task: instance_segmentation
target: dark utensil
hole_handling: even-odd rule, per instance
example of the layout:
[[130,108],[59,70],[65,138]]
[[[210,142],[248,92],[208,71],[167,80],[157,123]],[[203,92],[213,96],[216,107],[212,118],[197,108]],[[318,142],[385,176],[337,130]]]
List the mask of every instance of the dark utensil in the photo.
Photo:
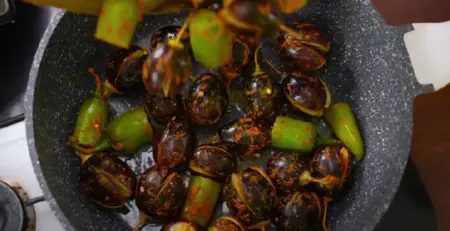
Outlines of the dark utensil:
[[[411,126],[411,100],[426,90],[415,82],[403,42],[403,35],[410,28],[394,28],[383,25],[374,9],[369,5],[357,0],[338,0],[334,1],[313,1],[300,13],[287,17],[299,21],[306,21],[314,23],[331,38],[332,46],[329,61],[321,76],[329,86],[334,102],[344,101],[350,103],[354,109],[367,147],[365,159],[354,171],[350,189],[346,197],[330,209],[328,221],[333,231],[372,230],[387,209],[398,187],[409,153]],[[126,203],[130,211],[126,214],[118,214],[100,209],[82,193],[78,180],[79,162],[65,142],[74,124],[78,108],[83,99],[90,94],[94,84],[87,71],[88,67],[104,70],[107,58],[116,49],[93,38],[97,18],[73,14],[65,14],[61,12],[54,19],[39,47],[31,73],[26,102],[26,120],[30,154],[41,185],[50,204],[67,230],[130,230],[130,226],[138,223],[139,215],[133,203]],[[180,23],[186,14],[148,17],[135,36],[135,44],[146,47],[151,33],[160,27]],[[153,164],[151,149],[144,149],[141,155],[127,162],[137,174]],[[140,104],[134,100],[112,97],[111,104],[116,115]],[[203,127],[201,135],[197,132],[199,140],[209,137],[216,131]],[[228,111],[217,124],[224,124],[230,120],[236,119],[236,115]],[[251,165],[265,165],[268,155],[263,153],[261,159]],[[262,51],[269,55],[276,52],[267,45]],[[159,230],[160,226],[148,226],[142,230]]]

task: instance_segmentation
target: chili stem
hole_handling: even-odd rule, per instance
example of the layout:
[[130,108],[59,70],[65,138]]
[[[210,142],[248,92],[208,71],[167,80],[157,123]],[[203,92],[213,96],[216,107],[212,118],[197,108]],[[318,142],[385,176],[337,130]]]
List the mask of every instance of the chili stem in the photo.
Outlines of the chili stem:
[[101,80],[100,76],[96,73],[94,68],[89,68],[88,70],[89,72],[95,80],[96,84],[96,88],[95,92],[99,94],[101,94],[102,88],[101,84]]

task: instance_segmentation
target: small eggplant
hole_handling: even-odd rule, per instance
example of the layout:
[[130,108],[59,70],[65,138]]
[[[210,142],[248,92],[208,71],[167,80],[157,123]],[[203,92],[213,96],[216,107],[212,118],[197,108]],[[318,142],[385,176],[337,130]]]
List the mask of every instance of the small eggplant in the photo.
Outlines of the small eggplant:
[[331,100],[331,95],[329,91],[328,87],[325,82],[318,77],[314,76],[302,76],[288,75],[283,81],[283,89],[286,97],[294,108],[299,111],[307,114],[313,116],[321,117],[324,113],[324,109],[329,107]]
[[128,200],[132,199],[135,187],[136,187],[136,179],[134,174],[128,165],[113,154],[108,155],[104,154],[96,154],[92,156],[82,165],[80,173],[80,179],[82,187],[87,194],[97,203],[106,208],[118,208],[123,206]]
[[191,223],[186,221],[180,220],[176,220],[164,225],[161,230],[162,231],[200,231],[200,229],[198,227]]
[[271,76],[265,73],[260,75],[254,76],[251,79],[246,92],[249,103],[249,112],[252,117],[257,120],[273,121],[276,115],[279,106],[278,101],[278,88],[277,84]]
[[263,71],[260,67],[258,57],[260,47],[258,47],[255,52],[254,58],[255,66],[255,70],[253,74],[247,87],[246,93],[249,104],[249,112],[252,118],[263,121],[272,122],[276,115],[278,108],[278,85],[272,76]]
[[350,105],[349,104],[340,102],[332,105],[327,109],[325,111],[324,117],[332,129],[335,134],[359,161],[364,158],[364,150],[365,152],[364,144],[355,116]]
[[281,33],[278,37],[278,42],[280,43],[279,54],[282,59],[285,60],[289,68],[293,71],[313,71],[319,69],[325,65],[326,60],[322,53],[328,52],[330,48],[330,42],[313,24],[300,24],[296,23],[296,30],[297,34],[287,33]]
[[155,216],[159,218],[165,219],[176,216],[182,206],[187,193],[187,189],[182,177],[175,172],[170,174],[169,171],[166,167],[155,165],[148,169],[140,175],[136,190],[135,202],[140,211],[144,212],[147,216]]
[[230,216],[223,216],[216,220],[213,225],[208,228],[208,231],[247,231],[247,228],[239,221],[234,217]]
[[205,145],[199,147],[194,153],[193,158],[190,163],[190,169],[193,174],[189,184],[189,191],[181,216],[182,218],[191,222],[201,227],[207,227],[214,213],[214,210],[220,198],[222,187],[221,181],[227,177],[232,172],[236,170],[236,160],[228,151],[225,147],[219,146]]
[[285,191],[295,191],[301,188],[306,182],[301,182],[301,177],[303,173],[308,172],[309,162],[306,160],[299,158],[299,154],[295,153],[287,153],[279,152],[272,155],[269,159],[267,163],[267,173],[278,190]]
[[175,168],[179,167],[188,161],[194,149],[195,140],[194,133],[191,132],[191,127],[188,121],[179,119],[177,119],[174,117],[167,125],[162,135],[161,141],[158,143],[154,158],[156,163],[161,166],[165,166],[169,168]]
[[295,231],[299,230],[310,231],[317,230],[321,223],[322,218],[324,218],[324,207],[320,198],[317,194],[308,192],[295,192],[282,197],[278,201],[276,207],[277,214],[274,220],[275,225],[277,226],[277,230],[284,231]]
[[225,23],[229,30],[238,35],[244,35],[247,37],[258,38],[276,34],[279,28],[278,24],[271,12],[271,1],[265,0],[258,1],[248,0],[235,0],[231,1],[228,1],[219,12],[219,16]]
[[237,39],[235,39],[233,44],[232,57],[230,61],[226,64],[220,67],[220,69],[222,73],[226,78],[229,84],[233,79],[234,79],[240,76],[243,70],[248,64],[250,60],[250,55],[251,51],[248,45],[245,43]]
[[270,147],[270,142],[271,138],[270,133],[270,128],[262,123],[257,122],[250,118],[241,118],[227,125],[220,130],[220,134],[221,140],[231,147],[234,152],[245,155],[250,156],[256,153],[258,151]]
[[118,90],[123,93],[140,93],[145,89],[144,85],[142,81],[142,67],[147,56],[148,52],[144,49],[134,45],[133,45],[128,49],[119,49],[111,56],[106,69],[106,77],[109,82]]
[[137,154],[137,151],[144,146],[151,143],[153,136],[153,131],[149,122],[149,118],[144,108],[140,107],[131,110],[123,114],[111,121],[102,133],[103,140],[94,147],[90,147],[72,146],[78,151],[84,153],[97,153],[111,148],[120,153],[120,155],[127,156],[131,156]]
[[297,153],[284,153],[280,152],[275,154],[268,160],[267,165],[267,173],[274,183],[276,188],[282,191],[294,191],[300,189],[301,187],[313,182],[313,183],[324,184],[328,185],[334,182],[334,176],[325,176],[318,178],[312,177],[312,173],[310,170],[310,163],[306,160],[299,157]]
[[275,187],[263,169],[256,167],[250,167],[237,173],[233,173],[228,179],[223,192],[223,196],[229,209],[231,214],[236,217],[245,225],[250,229],[260,229],[264,230],[267,225],[268,225],[273,214],[273,207],[275,202],[276,192]]
[[295,28],[301,36],[294,36],[293,34],[281,33],[278,38],[279,42],[282,43],[288,40],[291,40],[290,43],[306,45],[318,51],[325,53],[330,50],[330,42],[328,38],[321,32],[318,29],[314,24],[308,23],[293,23]]
[[164,97],[163,92],[158,92],[155,94],[147,94],[145,108],[148,114],[157,121],[161,123],[166,123],[175,116],[180,116],[183,110],[181,100],[179,96],[173,97]]
[[[277,32],[281,31],[294,36],[301,36],[301,34],[288,27],[277,17],[278,11],[285,12],[301,8],[304,4],[304,0],[298,1],[286,1],[260,0],[256,1],[252,0],[223,0],[222,8],[218,13],[219,17],[224,23],[230,31],[231,31],[243,41],[245,41],[249,44],[256,44],[259,37],[272,37],[276,36]],[[279,3],[288,3],[286,4],[281,4]],[[274,8],[274,3],[276,4]]]
[[219,76],[211,73],[207,73],[198,78],[190,90],[188,95],[186,99],[186,109],[191,118],[195,123],[207,125],[213,124],[217,122],[222,116],[225,113],[228,102],[228,96],[225,84]]
[[69,138],[67,144],[77,150],[77,154],[80,158],[82,163],[93,154],[91,152],[79,150],[82,148],[90,149],[100,144],[103,138],[102,132],[105,128],[109,119],[109,105],[107,101],[110,94],[119,93],[107,80],[102,85],[99,75],[95,73],[94,69],[90,68],[89,71],[96,81],[96,90],[94,94],[84,100],[79,110],[75,127],[73,134]]
[[200,175],[219,180],[223,179],[236,170],[237,166],[237,161],[234,155],[229,152],[225,146],[217,145],[202,145],[196,149],[190,162],[190,170]]
[[164,97],[175,97],[180,93],[182,85],[188,80],[191,74],[192,62],[191,58],[187,51],[181,47],[173,47],[168,44],[171,41],[176,41],[175,38],[157,46],[148,57],[143,67],[143,81],[148,93],[151,94],[155,94],[159,92],[163,93]]
[[[169,40],[174,39],[176,39],[182,28],[181,26],[166,26],[160,28],[156,31],[153,34],[150,41],[150,52],[154,51],[157,47],[165,43]],[[189,40],[189,34],[187,30],[183,33],[181,40],[182,43],[187,45]]]
[[332,179],[329,183],[318,183],[317,187],[321,193],[331,197],[340,191],[348,180],[350,176],[352,165],[353,158],[348,149],[344,146],[340,147],[332,146],[328,146],[330,147],[321,148],[317,150],[312,158],[311,163],[312,175],[315,177],[328,177]]

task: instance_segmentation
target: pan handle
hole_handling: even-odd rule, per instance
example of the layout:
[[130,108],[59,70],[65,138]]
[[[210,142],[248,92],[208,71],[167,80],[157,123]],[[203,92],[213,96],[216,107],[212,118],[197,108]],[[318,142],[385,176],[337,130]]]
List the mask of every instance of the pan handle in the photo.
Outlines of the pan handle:
[[36,197],[31,199],[25,202],[27,203],[24,203],[28,206],[35,205],[33,204],[39,203],[45,201],[45,197],[43,196],[38,196],[40,197]]

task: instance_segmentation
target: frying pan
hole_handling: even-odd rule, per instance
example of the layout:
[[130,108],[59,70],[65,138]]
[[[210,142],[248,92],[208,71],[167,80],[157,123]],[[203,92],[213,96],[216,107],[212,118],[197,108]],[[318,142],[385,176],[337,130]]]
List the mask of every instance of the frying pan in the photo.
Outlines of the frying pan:
[[[331,38],[332,47],[327,65],[320,75],[328,84],[334,100],[349,102],[353,107],[365,141],[367,155],[354,171],[350,190],[342,200],[333,205],[329,213],[328,222],[331,230],[359,231],[372,230],[389,206],[400,182],[409,153],[412,124],[412,101],[415,96],[429,90],[416,83],[403,42],[403,35],[410,28],[395,28],[384,25],[379,16],[367,0],[323,0],[311,2],[305,10],[287,17],[287,21],[298,20],[314,23]],[[47,200],[66,230],[98,231],[105,230],[130,230],[130,226],[138,222],[139,215],[132,202],[127,204],[128,211],[120,213],[103,210],[86,197],[78,183],[79,162],[71,149],[64,144],[72,131],[80,104],[94,89],[94,82],[87,71],[90,66],[102,72],[108,56],[117,49],[93,38],[96,22],[95,17],[66,13],[61,11],[55,17],[47,30],[39,47],[31,70],[26,99],[26,123],[28,143],[36,174]],[[175,14],[167,16],[148,16],[136,33],[135,40],[139,45],[147,47],[149,36],[159,27],[172,24],[182,24],[185,14]],[[138,173],[152,165],[152,147],[147,147],[137,157],[126,162]],[[112,114],[117,115],[139,105],[139,100],[116,97],[111,99]],[[147,225],[144,230],[159,230],[158,226]]]

